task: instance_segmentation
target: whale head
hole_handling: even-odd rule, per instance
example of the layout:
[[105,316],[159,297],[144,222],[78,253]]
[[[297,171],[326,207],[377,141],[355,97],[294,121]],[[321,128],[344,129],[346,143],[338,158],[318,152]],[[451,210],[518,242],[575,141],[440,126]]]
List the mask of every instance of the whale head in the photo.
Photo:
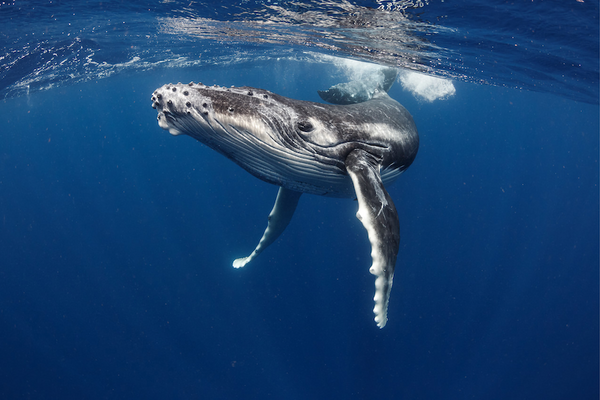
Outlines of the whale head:
[[[273,184],[312,193],[346,197],[352,195],[351,183],[345,172],[344,163],[332,149],[348,145],[335,126],[328,126],[314,115],[330,114],[326,105],[290,99],[265,90],[247,87],[235,87],[209,86],[193,83],[186,84],[167,84],[156,90],[151,97],[152,105],[158,112],[158,125],[173,135],[188,135],[226,156],[257,177]],[[328,176],[332,181],[321,187]]]

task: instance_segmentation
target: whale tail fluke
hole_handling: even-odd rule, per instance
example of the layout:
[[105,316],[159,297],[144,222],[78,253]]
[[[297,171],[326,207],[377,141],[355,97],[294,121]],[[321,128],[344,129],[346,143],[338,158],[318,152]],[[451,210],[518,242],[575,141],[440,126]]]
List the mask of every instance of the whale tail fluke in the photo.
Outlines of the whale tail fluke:
[[398,73],[398,69],[387,67],[382,67],[365,77],[348,82],[335,85],[326,90],[318,91],[319,96],[325,101],[332,104],[343,105],[353,104],[365,102],[373,98],[379,93],[387,93],[396,79]]

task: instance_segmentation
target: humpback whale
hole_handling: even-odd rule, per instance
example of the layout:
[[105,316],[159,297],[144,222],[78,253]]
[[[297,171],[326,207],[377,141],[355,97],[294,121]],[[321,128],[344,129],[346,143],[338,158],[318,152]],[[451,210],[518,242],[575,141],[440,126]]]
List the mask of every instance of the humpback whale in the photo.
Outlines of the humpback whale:
[[265,90],[249,87],[235,87],[207,86],[200,83],[167,84],[156,90],[151,97],[152,105],[158,112],[158,125],[173,135],[187,135],[205,144],[233,161],[253,175],[280,188],[264,234],[250,256],[236,259],[232,265],[237,268],[243,267],[277,239],[290,222],[302,193],[336,197],[347,197],[358,199],[357,217],[365,228],[372,248],[370,273],[376,276],[374,302],[375,321],[381,329],[386,325],[388,305],[400,239],[398,214],[386,187],[411,165],[417,153],[419,142],[418,133],[412,117],[406,109],[387,94],[397,75],[397,70],[385,67],[378,72],[380,78],[369,83],[351,82],[339,84],[318,93],[328,104],[290,99]]

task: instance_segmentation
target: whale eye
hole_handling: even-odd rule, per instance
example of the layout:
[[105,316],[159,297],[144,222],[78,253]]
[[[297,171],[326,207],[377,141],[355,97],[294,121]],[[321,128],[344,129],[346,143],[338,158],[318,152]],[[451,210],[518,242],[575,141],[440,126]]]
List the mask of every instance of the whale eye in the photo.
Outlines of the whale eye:
[[299,121],[297,125],[298,129],[303,132],[310,132],[315,129],[314,128],[312,124],[310,122],[306,121]]

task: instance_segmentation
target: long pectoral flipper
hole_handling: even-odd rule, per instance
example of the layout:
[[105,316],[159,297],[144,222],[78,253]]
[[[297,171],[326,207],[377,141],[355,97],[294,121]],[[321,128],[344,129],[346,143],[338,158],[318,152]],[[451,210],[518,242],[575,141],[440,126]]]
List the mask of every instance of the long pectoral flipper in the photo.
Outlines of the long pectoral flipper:
[[380,328],[384,327],[387,321],[387,310],[400,239],[398,215],[391,198],[385,189],[380,176],[378,159],[364,150],[358,149],[351,152],[345,160],[346,168],[353,182],[359,206],[357,216],[367,231],[372,248],[372,265],[369,272],[377,276],[375,283],[376,289],[374,298],[375,302],[374,313],[377,324]]
[[238,258],[233,263],[233,267],[238,268],[243,267],[262,252],[265,248],[272,244],[280,235],[285,229],[291,220],[297,206],[301,193],[293,191],[280,187],[274,207],[268,217],[268,225],[259,243],[255,249],[248,257]]

